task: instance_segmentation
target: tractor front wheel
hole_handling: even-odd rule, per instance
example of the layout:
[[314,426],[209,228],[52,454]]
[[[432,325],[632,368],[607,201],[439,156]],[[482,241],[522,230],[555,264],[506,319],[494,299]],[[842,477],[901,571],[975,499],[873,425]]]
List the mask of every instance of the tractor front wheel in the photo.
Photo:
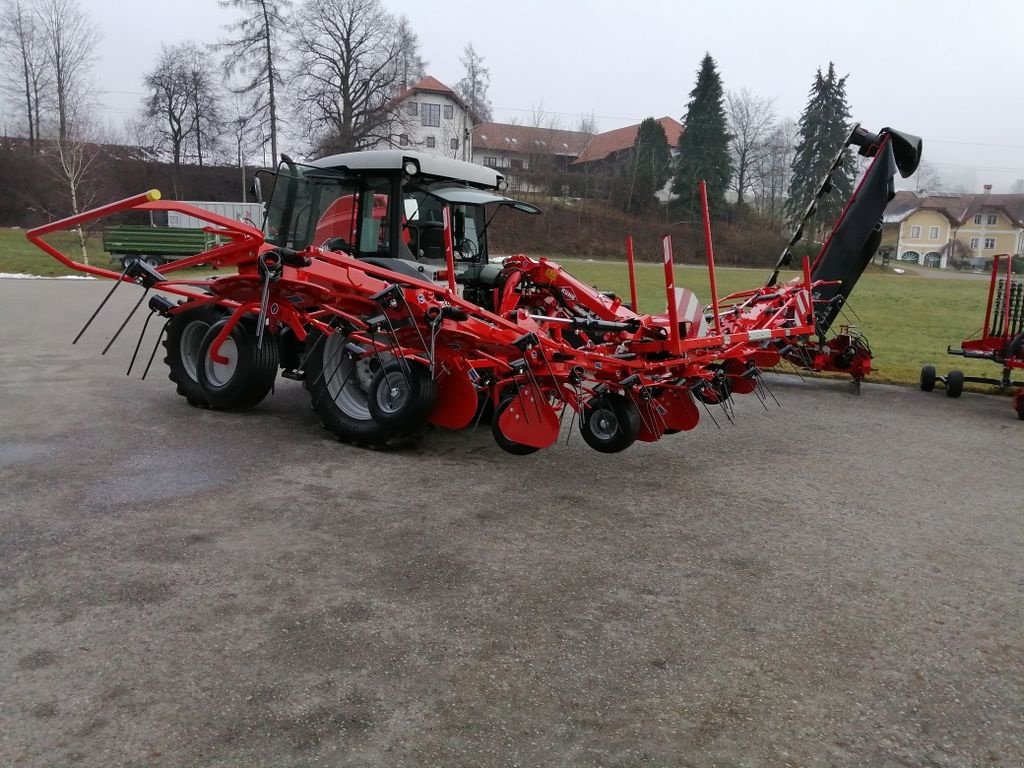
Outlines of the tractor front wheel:
[[278,349],[276,336],[265,334],[259,349],[254,334],[245,322],[237,323],[220,347],[219,353],[227,362],[217,362],[211,355],[211,349],[215,340],[230,318],[223,318],[209,327],[200,346],[199,355],[198,379],[210,407],[223,410],[247,410],[253,408],[267,396],[273,387],[276,378],[278,365]]
[[922,367],[920,375],[920,389],[925,392],[929,392],[933,390],[937,379],[936,367],[932,365],[926,365]]
[[604,453],[615,453],[625,450],[635,441],[641,427],[641,416],[635,404],[624,395],[610,393],[593,398],[584,405],[581,416],[580,428],[583,439],[594,450]]

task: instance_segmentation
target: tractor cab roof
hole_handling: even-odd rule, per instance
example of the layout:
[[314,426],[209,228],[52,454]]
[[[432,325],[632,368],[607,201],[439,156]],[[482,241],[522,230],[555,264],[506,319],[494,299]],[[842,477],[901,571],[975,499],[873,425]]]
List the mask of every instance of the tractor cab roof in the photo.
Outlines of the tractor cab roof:
[[308,162],[311,166],[327,169],[362,171],[376,171],[405,170],[409,163],[415,164],[417,176],[421,174],[431,180],[440,179],[455,181],[474,186],[498,190],[505,186],[505,177],[495,169],[459,160],[406,150],[369,150],[332,155]]

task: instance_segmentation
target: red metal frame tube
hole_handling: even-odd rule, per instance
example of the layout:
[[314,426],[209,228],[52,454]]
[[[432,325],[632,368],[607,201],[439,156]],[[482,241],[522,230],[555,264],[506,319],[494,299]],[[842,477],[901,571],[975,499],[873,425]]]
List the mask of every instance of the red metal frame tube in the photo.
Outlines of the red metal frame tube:
[[456,287],[453,242],[449,209],[446,205],[443,209],[443,231],[448,284],[449,290],[453,296],[456,295]]
[[667,301],[667,308],[670,326],[670,342],[673,353],[678,353],[680,340],[679,331],[678,308],[676,304],[674,280],[674,266],[672,242],[670,234],[662,237],[662,245]]
[[706,253],[712,305],[716,334],[721,335],[722,331],[717,289],[713,245],[711,232],[710,213],[705,180],[701,179],[699,185],[701,200]]
[[803,268],[804,288],[806,292],[807,304],[807,313],[805,317],[801,318],[804,324],[814,327],[814,307],[812,287],[810,262],[809,257],[805,255],[802,264]]
[[1008,342],[1010,337],[1010,326],[1011,322],[1010,314],[1011,287],[1012,285],[1012,256],[1006,253],[1005,257],[1007,262],[1005,284],[1004,309],[1004,323],[1003,336]]
[[631,307],[633,312],[639,314],[637,292],[635,275],[634,246],[632,236],[628,235],[626,238],[626,252],[628,271],[631,302]]

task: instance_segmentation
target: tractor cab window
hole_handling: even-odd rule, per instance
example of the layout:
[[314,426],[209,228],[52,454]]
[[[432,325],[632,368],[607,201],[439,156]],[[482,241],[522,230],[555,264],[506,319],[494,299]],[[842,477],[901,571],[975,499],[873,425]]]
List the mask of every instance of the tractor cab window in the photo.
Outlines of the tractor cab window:
[[397,177],[383,174],[370,175],[285,162],[281,165],[268,210],[266,232],[268,242],[299,250],[310,246],[319,247],[360,257],[393,256],[412,258],[400,239],[395,245],[396,253],[392,253],[392,231],[398,232],[398,220],[392,221],[392,191]]
[[418,260],[440,262],[444,260],[443,211],[447,206],[451,225],[453,247],[456,260],[465,261],[486,260],[483,233],[485,223],[483,206],[448,201],[435,194],[430,186],[408,185],[404,191],[404,207],[405,219],[403,227],[409,234],[408,240],[410,248]]

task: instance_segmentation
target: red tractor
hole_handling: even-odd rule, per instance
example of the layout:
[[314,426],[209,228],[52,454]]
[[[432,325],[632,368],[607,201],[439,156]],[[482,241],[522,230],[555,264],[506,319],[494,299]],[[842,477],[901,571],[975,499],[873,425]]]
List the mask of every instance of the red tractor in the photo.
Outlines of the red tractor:
[[[849,141],[874,160],[866,178],[883,178],[889,185],[862,195],[871,213],[856,220],[868,233],[856,233],[842,218],[834,235],[844,234],[845,248],[825,249],[816,261],[817,279],[807,259],[798,279],[718,301],[705,310],[688,290],[675,287],[671,241],[661,244],[666,274],[666,312],[648,315],[571,277],[555,262],[516,255],[494,264],[489,259],[488,227],[501,210],[538,215],[536,206],[503,195],[504,178],[494,169],[434,156],[396,150],[342,154],[300,165],[285,157],[277,173],[263,231],[147,193],[34,229],[28,239],[66,265],[99,276],[142,287],[151,312],[166,320],[149,362],[163,340],[170,379],[190,405],[227,410],[252,409],[270,393],[278,374],[302,381],[324,426],[345,442],[384,447],[416,440],[431,426],[460,430],[489,417],[495,442],[507,452],[526,455],[556,442],[563,420],[577,421],[585,443],[606,454],[697,426],[701,409],[719,405],[729,413],[733,394],[766,395],[760,369],[797,349],[804,355],[841,292],[846,273],[858,275],[864,264],[843,269],[835,262],[861,256],[890,193],[898,133],[871,134],[856,128]],[[140,261],[129,261],[120,273],[74,262],[44,241],[45,234],[124,210],[178,210],[203,219],[223,244],[158,270]],[[202,264],[236,268],[236,273],[199,278],[176,277],[173,272]],[[148,326],[148,317],[135,348],[133,366]],[[105,298],[76,338],[76,343],[106,302]],[[130,313],[114,334],[107,349],[131,320]],[[714,271],[708,226],[708,267]]]

